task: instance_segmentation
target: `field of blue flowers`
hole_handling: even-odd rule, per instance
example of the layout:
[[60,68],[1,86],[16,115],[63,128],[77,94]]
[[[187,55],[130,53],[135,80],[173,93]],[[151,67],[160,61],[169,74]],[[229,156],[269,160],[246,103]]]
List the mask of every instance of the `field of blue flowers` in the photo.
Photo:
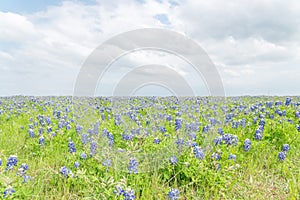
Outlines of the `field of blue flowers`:
[[15,199],[146,199],[300,199],[300,97],[231,97],[227,99],[207,97],[132,97],[115,99],[106,97],[91,98],[83,97],[33,97],[16,96],[0,98],[0,192],[0,198]]

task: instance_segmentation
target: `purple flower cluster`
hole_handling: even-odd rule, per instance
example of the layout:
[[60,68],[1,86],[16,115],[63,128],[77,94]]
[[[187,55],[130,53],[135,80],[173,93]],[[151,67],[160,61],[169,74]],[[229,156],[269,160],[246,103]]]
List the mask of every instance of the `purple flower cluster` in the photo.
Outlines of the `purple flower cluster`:
[[116,188],[114,192],[117,196],[119,196],[123,195],[124,199],[125,200],[132,200],[136,199],[136,197],[134,193],[134,190],[133,190],[129,188],[125,189],[125,190],[120,186],[116,186]]
[[130,158],[129,165],[128,167],[129,173],[133,173],[137,174],[138,172],[138,163],[136,159],[137,158]]
[[8,159],[8,161],[6,165],[6,171],[11,170],[15,167],[13,166],[17,166],[18,161],[17,156],[13,155],[11,155]]
[[172,157],[171,155],[171,158],[169,160],[172,165],[176,165],[178,162],[178,158],[177,157],[173,155]]
[[157,138],[154,138],[153,143],[155,144],[159,144],[160,142],[161,141]]
[[68,168],[65,166],[64,166],[60,168],[60,172],[63,176],[64,174],[64,177],[68,178],[69,177],[73,177],[74,175],[72,171]]
[[225,144],[229,146],[230,145],[234,145],[235,147],[238,143],[238,137],[236,135],[228,134],[224,134],[221,136],[217,137],[212,141],[216,144],[214,145],[220,145],[224,143]]
[[71,153],[75,153],[76,151],[75,143],[70,139],[69,138],[68,145],[70,154]]
[[284,144],[282,148],[282,151],[278,153],[278,160],[280,161],[284,161],[286,157],[289,150],[290,150],[290,146],[288,144]]
[[14,188],[10,187],[6,189],[5,189],[4,193],[2,194],[4,194],[4,198],[8,198],[7,197],[12,195],[12,194],[16,192],[16,190]]
[[243,147],[244,151],[249,151],[251,147],[251,143],[250,139],[247,138],[244,142],[244,146]]
[[202,160],[203,160],[205,156],[204,152],[199,146],[195,146],[193,150],[195,157],[196,158]]
[[178,189],[171,189],[168,193],[168,198],[171,200],[175,200],[179,199],[180,195],[180,193]]

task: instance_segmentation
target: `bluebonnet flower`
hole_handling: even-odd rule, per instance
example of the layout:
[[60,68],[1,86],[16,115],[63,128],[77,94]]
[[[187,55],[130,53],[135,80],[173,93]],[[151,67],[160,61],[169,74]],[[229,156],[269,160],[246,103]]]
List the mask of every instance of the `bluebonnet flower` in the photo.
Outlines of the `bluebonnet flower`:
[[98,121],[99,122],[95,123],[93,131],[95,135],[98,135],[99,134],[99,130],[100,122]]
[[218,153],[213,153],[211,157],[217,160],[220,160],[221,159],[221,155]]
[[71,125],[69,124],[66,125],[66,130],[70,130],[71,129]]
[[224,135],[224,132],[222,128],[220,128],[222,127],[218,128],[218,134],[223,135]]
[[199,130],[199,123],[195,122],[196,123],[192,123],[191,126],[192,131],[198,132]]
[[238,137],[234,135],[230,134],[225,134],[222,136],[222,140],[226,143],[224,144],[231,145],[237,145],[238,141]]
[[286,116],[286,110],[283,110],[282,113],[283,116]]
[[244,146],[243,147],[244,151],[249,151],[251,147],[251,143],[250,139],[247,138],[244,142]]
[[29,129],[34,129],[34,125],[32,124],[27,125],[29,126]]
[[209,126],[209,125],[203,127],[203,132],[206,133],[208,132],[210,127]]
[[192,147],[197,146],[197,143],[191,140],[188,140],[186,143],[187,148],[188,147]]
[[161,133],[165,133],[166,132],[166,128],[163,126],[161,126],[160,125],[159,130]]
[[102,112],[101,117],[102,121],[105,121],[105,114],[103,113]]
[[239,124],[238,122],[233,121],[232,124],[232,128],[236,128],[234,129],[238,128]]
[[159,144],[160,142],[161,141],[157,138],[154,138],[153,144],[154,143],[155,144]]
[[21,163],[20,169],[25,170],[25,171],[29,169],[29,168],[28,164],[24,163],[22,165]]
[[4,194],[4,198],[8,198],[7,197],[12,195],[12,194],[16,192],[16,190],[15,190],[11,187],[6,189],[5,188]]
[[121,118],[115,118],[114,122],[116,126],[118,126],[122,123]]
[[171,155],[171,158],[169,160],[172,165],[176,165],[178,162],[178,161],[177,157],[173,155],[172,157]]
[[114,188],[116,188],[114,192],[117,196],[119,196],[123,195],[124,191],[122,187],[118,185]]
[[27,170],[28,170],[28,165],[25,163],[23,163],[18,170],[18,171],[17,175],[22,176],[24,176],[25,175]]
[[229,123],[228,122],[232,121],[233,117],[233,114],[232,113],[228,113],[227,115],[226,113],[225,119],[226,117],[225,122],[225,123]]
[[50,126],[47,127],[47,131],[48,133],[52,132],[52,127]]
[[94,141],[93,140],[90,144],[90,157],[94,156],[95,155],[97,151],[97,147],[98,147],[96,142]]
[[300,118],[300,112],[298,110],[296,113],[295,111],[295,116],[296,118]]
[[244,129],[246,125],[246,119],[244,117],[241,121],[241,125]]
[[76,151],[75,143],[70,139],[69,140],[68,144],[69,150],[70,153],[75,153]]
[[41,126],[45,126],[45,124],[43,120],[44,119],[40,119],[39,123],[40,123]]
[[175,118],[175,129],[176,131],[182,128],[182,119],[177,118],[176,120]]
[[39,139],[39,143],[40,145],[44,145],[45,144],[45,140],[44,137],[40,137]]
[[262,128],[263,127],[265,126],[265,122],[264,118],[261,118],[259,124]]
[[280,116],[284,115],[283,114],[283,112],[279,110],[274,111]]
[[136,159],[137,158],[130,158],[128,170],[129,170],[129,173],[133,173],[137,174],[138,172],[138,163]]
[[269,108],[271,108],[273,104],[273,102],[271,100],[270,102],[266,102],[266,106]]
[[128,189],[126,189],[123,193],[124,197],[124,200],[132,200],[136,199],[136,197],[134,193],[134,190]]
[[2,166],[2,160],[0,158],[0,166]]
[[182,138],[178,138],[176,142],[177,146],[177,148],[182,148],[184,144],[184,139]]
[[75,125],[77,126],[75,128],[77,133],[81,132],[83,129],[83,127],[79,125]]
[[298,125],[296,125],[297,131],[300,132],[300,126]]
[[8,161],[6,165],[7,166],[6,171],[9,170],[11,170],[15,167],[13,166],[17,166],[18,161],[17,156],[13,155],[11,155],[8,159]]
[[221,164],[219,163],[217,163],[216,168],[216,170],[220,170],[221,168]]
[[167,115],[166,119],[167,121],[171,121],[172,119],[172,115],[170,114],[168,115]]
[[89,135],[87,134],[82,134],[81,137],[81,141],[83,145],[86,145],[89,141]]
[[108,140],[108,144],[111,148],[114,144],[114,137],[112,133],[108,132],[107,135]]
[[284,144],[282,150],[283,152],[287,153],[289,151],[290,147],[288,144]]
[[112,166],[112,160],[110,159],[105,159],[102,163],[102,165],[106,167],[107,168]]
[[210,118],[209,120],[211,125],[214,126],[218,123],[219,123],[218,120],[217,120],[214,118]]
[[285,105],[288,106],[291,104],[292,99],[289,97],[287,97],[286,100]]
[[195,140],[196,138],[196,133],[189,133],[188,135],[190,139]]
[[217,137],[212,141],[216,144],[214,145],[218,145],[222,144],[222,136],[218,137]]
[[76,161],[75,163],[74,161],[74,167],[77,168],[80,166],[80,162]]
[[59,110],[55,112],[55,116],[59,119],[61,116],[61,110],[60,112]]
[[284,152],[283,153],[282,151],[278,153],[278,160],[281,161],[285,160],[286,156]]
[[107,137],[108,133],[107,129],[105,127],[102,132],[102,136],[105,137]]
[[253,124],[257,124],[257,117],[254,117],[253,120]]
[[50,117],[46,117],[46,119],[45,120],[48,125],[52,124],[51,123],[51,121]]
[[180,195],[180,193],[178,189],[171,189],[168,194],[168,198],[171,200],[175,200],[179,199]]
[[66,177],[67,178],[71,176],[73,177],[73,174],[71,170],[65,166],[64,166],[60,168],[60,173]]
[[200,160],[204,159],[205,155],[203,151],[200,147],[196,146],[195,146],[193,150],[194,154],[197,159],[202,159]]
[[21,183],[27,183],[29,181],[27,180],[32,180],[31,176],[25,175],[23,178],[23,182]]
[[87,159],[87,154],[83,153],[81,153],[81,158],[85,160]]
[[257,129],[254,135],[255,139],[257,140],[261,140],[262,138],[262,131],[258,129],[258,131]]
[[133,135],[131,134],[122,134],[122,139],[126,141],[131,141],[133,137]]
[[33,129],[29,129],[28,132],[30,137],[33,138],[35,137],[35,133],[34,133]]
[[67,107],[66,106],[65,111],[68,113],[72,111]]
[[230,154],[228,158],[230,161],[230,159],[234,160],[235,163],[236,161],[236,155],[232,154]]
[[38,135],[40,136],[44,131],[44,129],[43,128],[39,128],[38,131]]

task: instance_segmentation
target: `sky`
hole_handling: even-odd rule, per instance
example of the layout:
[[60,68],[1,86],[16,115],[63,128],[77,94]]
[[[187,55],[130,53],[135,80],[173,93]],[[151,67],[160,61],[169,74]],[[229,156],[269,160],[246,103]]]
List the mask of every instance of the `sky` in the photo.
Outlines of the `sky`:
[[[181,34],[195,41],[207,54],[215,66],[221,78],[226,95],[300,95],[300,3],[296,0],[263,0],[245,1],[231,0],[227,1],[209,0],[134,0],[130,1],[118,0],[78,0],[74,1],[44,0],[0,0],[0,96],[21,95],[72,95],[80,70],[91,53],[104,42],[118,35],[131,30],[146,28],[157,28],[170,30]],[[103,79],[99,80],[96,93],[100,95],[110,95],[112,90],[120,81],[124,74],[138,66],[154,64],[167,66],[181,76],[190,84],[196,95],[207,95],[209,92],[204,80],[195,75],[190,64],[169,53],[141,50],[123,56],[112,64]],[[166,87],[158,86],[154,84],[143,87],[137,86],[136,95],[155,95],[174,94]]]

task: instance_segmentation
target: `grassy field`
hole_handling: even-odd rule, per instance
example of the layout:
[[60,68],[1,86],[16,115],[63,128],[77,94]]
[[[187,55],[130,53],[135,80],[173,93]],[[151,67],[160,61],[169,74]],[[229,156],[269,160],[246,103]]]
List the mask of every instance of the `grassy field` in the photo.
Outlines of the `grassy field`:
[[201,97],[178,98],[172,97],[141,97],[113,100],[109,98],[35,97],[0,97],[0,189],[2,193],[0,198],[17,199],[169,199],[300,199],[300,130],[298,126],[300,118],[300,97],[235,97],[224,99]]

